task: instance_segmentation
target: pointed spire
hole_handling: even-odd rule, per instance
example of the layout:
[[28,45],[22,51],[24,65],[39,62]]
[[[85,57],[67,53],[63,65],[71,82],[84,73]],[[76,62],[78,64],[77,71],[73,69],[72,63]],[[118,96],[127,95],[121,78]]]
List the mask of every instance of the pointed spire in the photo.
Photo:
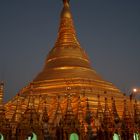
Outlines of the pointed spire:
[[72,20],[72,14],[71,16],[70,8],[68,0],[63,0],[63,4],[64,4],[63,8],[61,12],[61,19],[64,18],[71,18]]
[[77,117],[81,124],[84,120],[82,119],[84,118],[83,109],[82,110],[80,95],[78,98],[78,102],[77,113]]
[[124,105],[123,118],[130,118],[130,111],[129,113],[127,102],[125,98],[124,103]]
[[85,120],[87,123],[88,124],[87,129],[87,135],[86,136],[88,140],[92,140],[93,138],[93,128],[92,127],[93,117],[89,107],[88,98],[87,99],[87,103],[86,112],[86,116]]
[[5,107],[3,102],[4,88],[4,82],[0,82],[0,133],[4,134],[7,139],[9,139],[8,136],[8,134],[12,134],[9,132],[11,132],[11,128],[9,120],[6,118]]
[[3,115],[4,113],[4,106],[3,102],[4,88],[4,83],[2,81],[0,84],[0,115],[2,115],[2,116],[0,116],[1,118]]
[[59,29],[58,36],[55,46],[56,47],[80,47],[80,45],[77,39],[76,34],[76,33],[73,22],[71,11],[70,12],[69,0],[63,0],[63,4],[64,4],[63,8],[61,12],[61,16],[60,25]]
[[129,128],[132,127],[132,120],[128,107],[126,99],[124,101],[124,109],[122,118],[123,120],[122,126],[125,130],[125,128]]
[[31,82],[30,87],[30,94],[28,98],[28,107],[26,108],[31,109],[35,109],[34,102],[35,101],[34,98],[35,98],[33,94],[33,84]]
[[4,83],[2,81],[0,84],[0,105],[3,105],[3,100],[4,88]]
[[65,5],[69,4],[69,1],[71,0],[63,0],[63,4]]
[[79,119],[78,121],[73,111],[72,105],[71,96],[72,95],[68,94],[67,99],[67,104],[66,111],[64,115],[62,122],[61,120],[61,124],[62,124],[64,128],[69,128],[73,130],[74,129],[78,126],[79,128],[78,124],[79,126]]
[[18,93],[17,97],[17,101],[15,106],[15,110],[11,120],[11,122],[17,123],[19,120],[20,114],[21,116],[19,109],[20,111],[20,103],[19,98],[20,98]]
[[47,108],[46,105],[47,107],[46,102],[45,100],[44,105],[43,111],[42,120],[43,122],[48,123],[49,119]]
[[12,136],[14,138],[16,134],[17,124],[18,126],[19,119],[21,119],[21,115],[20,106],[21,108],[19,99],[19,97],[20,99],[19,94],[15,97],[17,98],[16,101],[17,101],[15,105],[15,108],[14,113],[11,119],[11,123],[10,121],[11,124]]
[[110,111],[108,105],[108,101],[106,97],[105,99],[105,106],[104,113],[105,117],[109,117],[110,113]]
[[104,128],[111,128],[113,124],[112,125],[112,120],[111,113],[108,106],[108,101],[106,97],[105,99],[105,103],[104,116],[103,120],[104,122]]
[[134,106],[134,118],[133,118],[136,125],[140,128],[140,109],[138,104],[136,100]]
[[90,125],[92,121],[93,117],[92,119],[92,115],[89,107],[88,99],[87,97],[87,101],[86,114],[86,118],[85,119],[88,125]]
[[34,80],[35,81],[51,80],[73,78],[82,78],[98,80],[102,80],[102,78],[95,72],[97,71],[92,70],[90,62],[88,57],[84,50],[80,47],[80,43],[79,43],[77,38],[72,16],[70,9],[69,2],[68,0],[64,0],[63,3],[63,8],[61,12],[59,29],[57,39],[55,44],[51,51],[50,51],[48,56],[46,60],[44,69],[38,75]]
[[74,114],[73,113],[73,109],[71,103],[71,96],[72,95],[68,94],[67,99],[67,104],[66,111],[66,115],[73,118]]
[[4,122],[6,118],[5,117],[5,110],[3,102],[4,86],[4,84],[2,81],[0,84],[0,128],[2,124],[3,125]]
[[26,127],[26,129],[33,129],[35,125],[39,128],[40,128],[40,122],[39,124],[40,119],[38,118],[40,118],[40,114],[36,111],[35,101],[35,97],[33,93],[33,85],[31,82],[30,87],[30,93],[27,98],[28,98],[28,103],[25,111],[21,118],[21,120],[19,124],[20,128],[21,126],[20,130],[21,129],[24,127]]
[[98,94],[98,104],[96,117],[101,123],[103,120],[103,113],[102,106],[100,100],[100,96]]
[[120,119],[116,108],[115,100],[116,99],[112,98],[112,115],[115,123],[118,123]]
[[55,115],[53,121],[54,124],[58,126],[62,117],[63,113],[62,115],[62,110],[60,104],[60,97],[58,95],[57,100],[57,105]]

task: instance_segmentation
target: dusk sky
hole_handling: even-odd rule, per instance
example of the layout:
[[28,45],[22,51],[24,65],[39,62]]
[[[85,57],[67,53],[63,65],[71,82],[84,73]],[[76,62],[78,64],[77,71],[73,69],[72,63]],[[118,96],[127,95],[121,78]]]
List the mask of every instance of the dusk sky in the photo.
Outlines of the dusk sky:
[[[132,88],[135,87],[140,88],[140,0],[71,0],[70,3],[78,39],[81,45],[81,47],[85,49],[90,59],[93,68],[106,80],[111,82],[124,92],[130,94]],[[32,81],[42,69],[47,55],[49,51],[54,45],[57,35],[59,23],[60,12],[62,8],[62,0],[0,0],[0,80],[5,81],[5,101],[9,100],[16,95],[18,91]]]

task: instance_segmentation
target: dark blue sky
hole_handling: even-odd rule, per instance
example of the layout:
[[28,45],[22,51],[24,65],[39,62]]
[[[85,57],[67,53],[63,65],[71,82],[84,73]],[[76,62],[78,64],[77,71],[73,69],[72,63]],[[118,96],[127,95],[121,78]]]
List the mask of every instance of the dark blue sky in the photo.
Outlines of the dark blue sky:
[[[81,47],[85,49],[90,58],[92,65],[99,74],[105,79],[113,83],[124,92],[129,92],[134,87],[140,87],[140,0],[71,0],[71,7],[78,38],[81,44]],[[43,67],[46,56],[51,48],[52,48],[56,39],[58,28],[60,11],[62,7],[62,3],[61,0],[1,0],[0,3],[0,79],[5,81],[5,101],[11,99],[19,90],[30,82],[40,72]]]

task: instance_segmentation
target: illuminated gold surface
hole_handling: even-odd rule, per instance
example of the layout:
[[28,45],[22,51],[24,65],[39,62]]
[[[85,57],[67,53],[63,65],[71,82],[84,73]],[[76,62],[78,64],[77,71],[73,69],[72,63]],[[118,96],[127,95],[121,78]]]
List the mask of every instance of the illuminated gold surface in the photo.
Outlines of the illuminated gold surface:
[[0,108],[3,104],[3,99],[4,87],[3,83],[0,83]]
[[[85,52],[80,46],[80,44],[76,36],[76,32],[73,23],[73,21],[68,2],[64,2],[64,6],[61,13],[61,17],[59,30],[57,40],[54,47],[50,52],[46,60],[45,66],[44,67],[42,71],[37,76],[33,81],[36,86],[36,84],[41,87],[45,90],[51,89],[51,92],[55,90],[55,92],[59,91],[62,87],[66,87],[67,86],[66,82],[69,81],[67,82],[73,83],[69,86],[78,87],[91,88],[95,89],[98,88],[104,90],[110,90],[120,92],[119,90],[110,83],[105,81],[97,74],[95,70],[93,70],[90,64],[88,57]],[[87,81],[86,84],[87,85],[83,84],[83,81]],[[76,84],[75,83],[76,79],[78,81],[78,85]],[[45,87],[45,83],[47,83],[46,86]],[[51,84],[47,85],[49,83]]]
[[[80,95],[81,99],[81,103],[83,106],[83,110],[85,110],[85,98],[89,98],[89,102],[92,112],[96,112],[98,104],[98,95],[100,95],[100,100],[103,107],[104,105],[104,98],[108,96],[108,106],[111,107],[111,99],[113,96],[116,100],[116,105],[119,115],[122,116],[123,108],[122,109],[124,97],[120,90],[113,85],[113,84],[102,79],[91,66],[88,57],[83,49],[81,48],[77,38],[69,5],[67,1],[68,0],[64,0],[64,6],[62,10],[61,15],[60,25],[56,42],[53,48],[48,55],[43,69],[31,83],[25,87],[20,91],[19,96],[16,96],[6,104],[6,111],[7,117],[11,119],[12,115],[14,114],[17,103],[17,98],[20,103],[20,110],[22,114],[26,110],[28,103],[28,96],[35,96],[34,101],[35,99],[35,106],[38,111],[42,114],[43,106],[44,99],[47,103],[48,113],[51,118],[56,109],[57,99],[58,96],[62,97],[60,99],[61,104],[62,112],[65,112],[65,106],[67,101],[66,97],[67,93],[72,95],[72,106],[76,109],[78,105],[77,102]],[[30,92],[32,84],[32,95]]]

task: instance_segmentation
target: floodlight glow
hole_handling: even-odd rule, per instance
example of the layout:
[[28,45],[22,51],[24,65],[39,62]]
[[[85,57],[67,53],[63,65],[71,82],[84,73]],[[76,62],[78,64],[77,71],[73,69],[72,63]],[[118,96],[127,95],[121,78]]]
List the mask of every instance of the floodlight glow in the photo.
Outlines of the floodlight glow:
[[133,92],[137,92],[137,89],[135,88],[134,87]]

